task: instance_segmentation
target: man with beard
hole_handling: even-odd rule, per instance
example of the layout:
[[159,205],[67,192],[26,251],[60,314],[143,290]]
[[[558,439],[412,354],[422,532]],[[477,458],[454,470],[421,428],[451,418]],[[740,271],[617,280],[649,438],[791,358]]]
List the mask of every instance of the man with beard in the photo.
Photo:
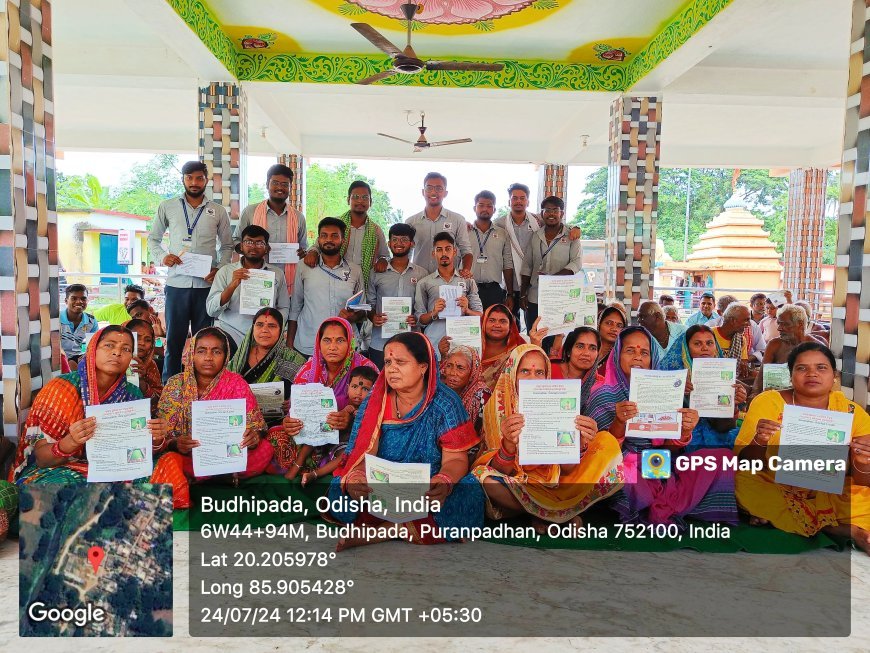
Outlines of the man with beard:
[[774,338],[768,343],[763,356],[761,369],[755,379],[750,399],[763,391],[763,367],[767,364],[779,364],[786,363],[791,352],[795,347],[804,342],[819,342],[814,336],[807,332],[807,325],[808,319],[805,311],[798,305],[787,304],[777,309],[776,321],[780,336]]
[[374,326],[370,345],[366,355],[378,368],[383,368],[384,358],[383,349],[388,338],[383,338],[382,327],[387,321],[388,316],[383,310],[383,297],[403,297],[411,299],[411,310],[406,320],[408,331],[417,325],[414,301],[417,283],[429,274],[423,267],[410,262],[409,255],[414,246],[415,230],[409,225],[400,223],[390,226],[388,246],[393,256],[384,272],[373,271],[369,278],[367,296],[372,309],[369,313],[369,318]]
[[425,329],[425,334],[436,348],[442,337],[446,336],[446,319],[439,314],[447,308],[447,302],[441,295],[440,287],[449,285],[458,287],[461,294],[455,301],[463,316],[482,316],[482,306],[474,279],[463,278],[455,269],[456,246],[452,235],[446,232],[442,232],[435,235],[433,243],[432,258],[438,261],[438,269],[418,282],[414,303],[417,320]]
[[438,263],[433,257],[434,235],[445,232],[450,234],[462,258],[459,273],[464,279],[472,279],[472,270],[473,260],[468,231],[468,223],[462,215],[444,208],[443,201],[448,194],[446,176],[436,172],[430,172],[425,176],[422,194],[426,201],[426,206],[424,210],[407,218],[404,222],[415,228],[417,245],[414,251],[414,263],[423,267],[431,274],[437,271]]
[[[233,245],[229,217],[224,207],[217,203],[206,199],[204,195],[208,180],[206,165],[199,161],[189,161],[182,166],[182,177],[185,193],[182,197],[169,199],[160,204],[148,238],[148,246],[152,259],[169,268],[165,291],[165,316],[167,328],[166,351],[163,373],[163,382],[181,371],[181,355],[189,333],[194,333],[212,324],[205,307],[210,287],[218,268],[230,263]],[[176,271],[185,253],[211,256],[213,269],[204,277],[196,277]],[[163,237],[168,230],[169,236],[168,249],[163,246]],[[220,243],[220,259],[216,255],[218,239]]]
[[[235,247],[238,248],[242,233],[246,227],[253,224],[265,228],[269,233],[270,251],[290,243],[298,243],[298,257],[304,256],[308,246],[305,216],[290,206],[288,200],[294,174],[289,167],[281,164],[275,164],[267,170],[266,188],[269,198],[253,205],[249,205],[242,211],[236,231]],[[287,286],[292,290],[297,263],[287,263],[282,265]]]
[[286,343],[307,358],[313,356],[316,334],[321,324],[326,318],[337,316],[354,323],[366,316],[365,312],[347,310],[346,304],[351,297],[362,290],[362,274],[359,266],[347,261],[340,253],[345,234],[345,225],[339,218],[325,216],[318,225],[318,247],[320,260],[316,267],[300,266],[297,271],[290,309]]
[[240,314],[241,283],[250,277],[249,269],[270,271],[275,273],[270,306],[280,311],[286,323],[289,313],[289,297],[282,265],[266,264],[266,258],[270,250],[269,243],[270,233],[265,229],[256,225],[249,225],[241,233],[241,241],[236,247],[236,251],[241,254],[240,260],[223,267],[217,273],[207,300],[207,311],[215,320],[215,326],[219,327],[229,335],[238,348],[253,323],[253,314]]
[[472,246],[474,261],[472,270],[474,279],[477,284],[482,305],[484,310],[493,304],[503,303],[511,309],[513,305],[513,293],[507,296],[501,284],[503,276],[506,288],[513,288],[514,272],[509,240],[505,231],[500,227],[493,225],[492,218],[495,212],[495,196],[492,192],[485,190],[476,195],[474,208],[476,220],[470,229],[474,237]]

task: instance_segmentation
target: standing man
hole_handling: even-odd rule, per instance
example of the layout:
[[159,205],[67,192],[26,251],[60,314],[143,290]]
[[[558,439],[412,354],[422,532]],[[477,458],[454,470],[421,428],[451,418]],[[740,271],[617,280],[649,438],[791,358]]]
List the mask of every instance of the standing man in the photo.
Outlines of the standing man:
[[525,255],[529,250],[533,235],[540,227],[538,218],[527,210],[529,203],[530,190],[528,186],[518,183],[514,183],[508,188],[510,205],[510,211],[509,215],[494,220],[495,225],[504,229],[509,239],[515,276],[513,285],[507,289],[513,300],[512,310],[517,324],[521,325],[520,316],[521,272]]
[[463,316],[481,316],[483,311],[476,284],[473,278],[466,278],[457,273],[455,266],[456,251],[455,242],[452,235],[446,232],[435,234],[431,256],[438,261],[438,269],[418,282],[414,305],[418,321],[425,329],[425,334],[429,339],[437,353],[439,340],[446,335],[446,320],[438,314],[446,308],[446,300],[440,297],[440,287],[447,285],[458,286],[463,293],[456,301]]
[[[147,242],[152,259],[169,268],[165,291],[165,315],[167,327],[166,354],[164,361],[163,382],[181,371],[181,355],[189,333],[195,333],[212,323],[205,307],[210,287],[218,268],[230,262],[233,245],[229,217],[223,206],[204,197],[205,190],[208,183],[208,169],[201,161],[189,161],[182,166],[182,180],[185,190],[183,197],[166,200],[160,204]],[[190,253],[210,256],[212,260],[211,270],[203,277],[196,277],[176,271],[185,253]],[[163,236],[168,231],[169,237],[168,250],[163,245]],[[220,240],[220,257],[217,256],[217,244]]]
[[362,274],[359,266],[348,262],[340,253],[345,234],[345,225],[339,218],[325,216],[318,225],[318,247],[320,260],[316,267],[300,266],[297,270],[294,290],[290,306],[287,339],[287,344],[309,359],[313,354],[316,336],[322,322],[328,317],[339,316],[355,324],[366,315],[363,311],[350,311],[346,309],[347,300],[362,289]]
[[527,332],[531,332],[534,323],[538,316],[538,288],[540,275],[574,275],[581,271],[582,265],[581,244],[579,240],[571,240],[566,227],[563,222],[564,202],[560,197],[550,196],[542,202],[542,214],[545,228],[535,231],[523,260],[520,300],[521,306],[525,313]]
[[65,300],[66,308],[60,311],[60,325],[61,347],[71,365],[75,365],[82,354],[82,346],[86,334],[95,333],[98,329],[97,319],[85,312],[88,302],[88,292],[86,286],[82,284],[70,284],[65,291]]
[[[248,205],[241,214],[236,233],[235,246],[238,247],[241,235],[245,228],[252,224],[265,228],[269,233],[270,250],[289,243],[298,243],[298,257],[304,257],[308,246],[305,216],[288,204],[289,193],[294,174],[289,167],[281,164],[275,164],[267,170],[267,187],[268,199],[253,205]],[[293,288],[297,263],[287,263],[282,265],[288,289]]]
[[241,233],[241,242],[235,247],[241,255],[240,261],[222,267],[216,275],[208,296],[207,305],[208,314],[215,319],[215,324],[227,333],[238,348],[253,323],[253,314],[240,314],[241,282],[251,277],[249,270],[264,270],[274,272],[275,277],[272,289],[271,305],[281,313],[286,324],[289,313],[289,297],[282,265],[272,265],[265,262],[270,250],[269,243],[269,231],[257,225],[249,225]]
[[714,312],[715,297],[713,292],[707,291],[701,295],[700,304],[700,310],[687,319],[686,324],[686,328],[699,324],[704,325],[718,317]]
[[373,325],[371,343],[366,355],[375,365],[382,369],[384,361],[383,349],[387,339],[382,337],[381,328],[387,320],[387,315],[383,311],[383,297],[411,297],[411,311],[406,321],[410,329],[417,325],[415,300],[417,283],[429,274],[423,267],[410,262],[409,255],[414,246],[415,231],[412,226],[402,223],[390,226],[388,246],[393,256],[384,272],[374,272],[370,275],[367,292],[368,300],[372,307],[369,317]]
[[435,272],[440,265],[433,258],[434,236],[445,231],[451,235],[461,256],[461,268],[458,273],[465,279],[472,279],[473,258],[469,238],[467,222],[463,216],[443,207],[443,200],[448,195],[446,176],[436,172],[430,172],[425,176],[422,194],[426,201],[425,210],[406,218],[405,223],[414,227],[416,231],[414,257],[414,263],[426,269],[430,273]]
[[[492,219],[495,212],[495,194],[485,189],[476,195],[474,209],[476,221],[471,227],[474,263],[472,268],[474,279],[477,284],[483,310],[494,304],[505,303],[511,310],[513,306],[513,292],[506,296],[505,288],[512,289],[514,284],[513,258],[510,249],[510,244],[505,230],[493,224]],[[501,283],[504,277],[504,289]]]

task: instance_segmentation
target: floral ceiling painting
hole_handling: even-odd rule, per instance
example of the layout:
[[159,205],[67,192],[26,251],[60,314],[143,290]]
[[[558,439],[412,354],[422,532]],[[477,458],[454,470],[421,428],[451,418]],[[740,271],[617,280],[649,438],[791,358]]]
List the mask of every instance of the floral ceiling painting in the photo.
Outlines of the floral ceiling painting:
[[[416,20],[424,23],[447,24],[466,24],[496,19],[525,9],[537,3],[537,0],[428,0],[419,4]],[[401,6],[405,0],[348,0],[371,12],[402,20]]]

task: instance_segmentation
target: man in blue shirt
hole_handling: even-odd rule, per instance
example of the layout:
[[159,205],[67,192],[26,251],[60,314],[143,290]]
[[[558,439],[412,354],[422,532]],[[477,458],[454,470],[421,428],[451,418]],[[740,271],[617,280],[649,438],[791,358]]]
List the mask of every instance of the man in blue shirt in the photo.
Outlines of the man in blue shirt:
[[719,316],[714,313],[715,297],[711,291],[707,291],[702,294],[700,302],[700,310],[688,318],[685,324],[686,328],[699,324],[703,325]]
[[88,302],[88,290],[83,284],[73,284],[66,287],[65,295],[66,308],[60,311],[60,324],[61,346],[70,363],[74,366],[82,354],[82,347],[86,334],[96,332],[98,328],[97,320],[85,312]]

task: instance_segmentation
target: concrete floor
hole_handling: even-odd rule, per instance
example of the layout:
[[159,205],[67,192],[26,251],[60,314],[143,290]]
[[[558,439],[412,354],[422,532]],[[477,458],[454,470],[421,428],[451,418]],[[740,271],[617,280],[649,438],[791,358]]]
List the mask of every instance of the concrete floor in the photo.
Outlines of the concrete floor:
[[[0,543],[0,651],[22,651],[29,646],[38,646],[41,653],[85,650],[100,653],[176,652],[195,653],[219,648],[226,653],[250,653],[301,648],[307,651],[404,651],[410,646],[423,653],[448,651],[532,649],[551,651],[616,651],[640,648],[671,653],[706,650],[755,651],[765,649],[771,651],[869,651],[870,642],[870,556],[851,552],[852,634],[847,638],[804,637],[800,638],[617,638],[613,637],[523,638],[415,638],[413,642],[398,638],[190,638],[188,627],[188,533],[175,533],[174,637],[170,639],[129,639],[121,645],[110,639],[92,639],[85,643],[72,640],[41,640],[37,643],[18,638],[17,542]],[[465,562],[485,568],[504,568],[504,561],[520,555],[524,565],[557,577],[560,569],[575,571],[579,556],[583,563],[583,579],[606,579],[612,587],[629,586],[650,567],[649,574],[663,567],[686,570],[687,578],[702,561],[710,588],[724,587],[735,565],[768,578],[788,579],[790,570],[815,565],[834,567],[847,553],[819,551],[793,556],[702,554],[689,551],[654,554],[523,549],[479,542],[472,545],[416,547],[396,542],[371,546],[344,553],[340,562],[352,564],[356,574],[368,573],[377,576],[383,569],[419,565],[422,555],[427,564],[445,570],[440,581],[461,587],[463,576],[449,577],[450,562],[460,550]],[[622,608],[621,614],[605,601],[597,615],[584,604],[583,611],[598,623],[609,621],[617,628],[620,618],[630,618],[634,596],[620,596],[615,599]],[[739,597],[720,596],[721,614],[727,620],[729,606],[737,606]],[[715,567],[722,567],[719,580],[710,571],[711,557]],[[817,612],[812,596],[807,597],[808,612]],[[494,583],[510,583],[510,577],[494,578]],[[689,618],[685,615],[667,615],[668,619]],[[504,592],[515,594],[519,588],[509,587]],[[525,588],[531,594],[537,588]]]

